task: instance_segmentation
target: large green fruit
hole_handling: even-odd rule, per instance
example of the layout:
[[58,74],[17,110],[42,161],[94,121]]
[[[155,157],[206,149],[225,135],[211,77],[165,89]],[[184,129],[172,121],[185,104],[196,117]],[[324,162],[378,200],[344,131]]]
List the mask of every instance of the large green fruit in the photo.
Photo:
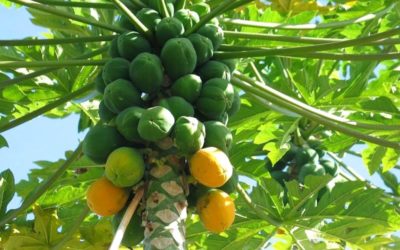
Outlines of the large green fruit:
[[151,142],[156,142],[168,136],[173,126],[175,121],[174,117],[171,112],[167,109],[163,107],[159,106],[155,106],[144,111],[139,121],[138,130],[140,136],[144,139]]
[[182,9],[175,12],[174,17],[181,21],[181,22],[183,25],[185,30],[188,30],[192,28],[195,24],[199,22],[200,18],[198,14],[196,12],[186,9]]
[[[157,11],[158,13],[162,13],[162,4],[160,0],[148,0],[148,6],[153,9]],[[174,9],[175,11],[174,5],[176,1],[177,0],[166,0],[167,9],[168,9],[170,15],[173,16],[174,14]]]
[[277,170],[275,170],[270,172],[271,177],[273,178],[283,186],[284,186],[286,181],[287,183],[290,179],[290,177],[289,173],[283,171]]
[[199,29],[198,32],[200,34],[208,38],[212,41],[214,49],[215,50],[217,50],[222,43],[224,38],[224,34],[222,29],[218,26],[213,24],[206,24],[206,25]]
[[212,43],[210,39],[206,37],[196,33],[192,34],[187,38],[191,41],[191,42],[196,52],[197,58],[197,66],[201,65],[208,61],[213,55],[214,48]]
[[121,58],[117,57],[119,58],[113,58],[106,62],[103,69],[102,76],[105,84],[107,85],[112,82],[118,79],[123,79],[130,80],[129,75],[129,64],[130,64],[128,60]]
[[233,72],[236,68],[237,67],[237,63],[238,63],[236,59],[227,59],[219,61],[221,62],[228,66],[231,72],[232,74]]
[[314,149],[310,148],[302,148],[298,150],[297,150],[295,158],[296,164],[299,167],[307,163],[313,163],[317,164],[319,162],[319,158],[318,154]]
[[214,147],[218,148],[226,153],[228,153],[231,147],[233,138],[231,131],[222,123],[218,121],[208,121],[204,123],[206,130],[206,137],[204,146],[207,147]]
[[184,32],[184,26],[180,20],[176,18],[172,17],[166,17],[168,18],[163,18],[156,26],[155,28],[157,41],[160,46],[164,45],[167,40],[181,36]]
[[133,30],[137,29],[135,27],[127,17],[128,16],[122,15],[118,18],[117,22],[117,26],[118,26],[125,29],[129,30]]
[[174,142],[178,150],[183,154],[188,155],[193,154],[197,151],[203,147],[205,138],[205,128],[203,124],[195,118],[186,116],[182,116],[178,118],[175,124],[173,135]]
[[230,81],[231,77],[231,73],[229,67],[223,63],[218,61],[208,61],[197,70],[198,75],[199,75],[204,82],[205,82],[213,78],[221,78]]
[[120,57],[118,49],[118,38],[114,38],[111,42],[108,52],[109,55],[113,58]]
[[129,69],[131,79],[135,86],[142,91],[146,93],[155,93],[159,91],[163,82],[164,78],[163,69],[160,59],[156,55],[145,52],[138,55],[132,62]]
[[143,178],[145,170],[145,164],[142,156],[139,151],[133,148],[127,147],[120,147],[112,152],[108,157],[106,162],[105,169],[105,175],[108,180],[112,182],[115,186],[120,187],[128,187],[132,186],[136,184]]
[[325,170],[326,173],[334,177],[338,175],[338,166],[335,162],[328,160],[323,159],[321,160],[320,161],[321,166],[322,165]]
[[221,118],[224,114],[226,110],[232,106],[234,95],[234,90],[232,85],[228,81],[224,79],[215,78],[206,82],[202,88],[200,95],[196,103],[198,111],[202,114],[207,118],[217,120]]
[[134,106],[139,106],[142,102],[140,92],[133,86],[131,82],[122,79],[118,79],[107,85],[104,95],[104,101],[106,106],[114,113],[118,113],[129,107]]
[[191,42],[186,38],[175,38],[168,40],[162,49],[161,54],[161,59],[166,71],[170,78],[174,80],[185,75],[190,74],[194,71],[197,61],[197,57],[196,52]]
[[163,107],[169,110],[173,115],[175,119],[175,120],[182,116],[193,116],[194,114],[194,110],[191,104],[181,97],[177,96],[174,96],[169,98],[163,99],[159,102],[159,106]]
[[120,55],[124,58],[130,61],[134,59],[135,57],[141,53],[146,52],[151,52],[151,45],[146,39],[136,32],[130,31],[132,32],[126,32],[122,34],[118,37],[118,50]]
[[210,13],[210,6],[206,3],[197,3],[193,5],[190,8],[191,10],[196,12],[200,17],[204,16],[209,13]]
[[181,97],[183,98],[190,103],[194,103],[197,99],[199,97],[202,85],[202,81],[200,77],[196,75],[192,74],[190,74],[182,77],[181,77],[174,82],[171,88],[171,91],[172,95]]
[[107,107],[104,102],[104,100],[102,100],[99,105],[99,109],[98,111],[100,119],[105,122],[109,122],[117,115],[109,109]]
[[[140,214],[136,211],[133,215],[127,227],[122,240],[122,244],[126,247],[131,248],[139,244],[143,241],[144,237],[144,233],[145,227],[142,226],[142,219]],[[121,222],[124,215],[127,209],[123,209],[123,210],[113,216],[112,223],[114,234],[117,231],[118,227]]]
[[105,163],[108,156],[111,152],[120,147],[124,145],[125,141],[123,137],[118,132],[115,128],[110,126],[104,125],[97,125],[91,128],[85,137],[83,143],[83,153],[89,158],[96,163],[101,164]]
[[240,109],[241,103],[241,101],[239,91],[238,89],[234,88],[234,96],[232,105],[227,111],[228,115],[231,116],[235,115]]
[[161,18],[158,12],[152,9],[147,8],[143,8],[136,14],[137,18],[148,28],[153,31],[154,31],[156,26],[161,20]]
[[119,113],[116,119],[116,125],[117,129],[128,141],[135,142],[142,142],[142,140],[138,132],[138,127],[139,121],[144,111],[144,109],[139,107],[130,107],[120,112],[122,113]]
[[302,166],[298,174],[298,178],[300,182],[304,182],[306,176],[311,175],[318,176],[322,176],[326,174],[325,170],[320,164],[310,163],[306,163],[306,164]]
[[229,194],[234,193],[236,191],[237,185],[239,181],[239,177],[234,168],[233,171],[231,178],[222,186],[217,189],[219,189]]
[[101,94],[103,94],[106,86],[102,77],[102,72],[100,72],[96,77],[94,80],[96,90]]
[[188,203],[188,207],[191,208],[196,207],[196,204],[199,199],[208,192],[211,188],[205,186],[199,183],[195,184],[197,185],[191,184],[193,185],[189,185],[189,194],[187,198]]

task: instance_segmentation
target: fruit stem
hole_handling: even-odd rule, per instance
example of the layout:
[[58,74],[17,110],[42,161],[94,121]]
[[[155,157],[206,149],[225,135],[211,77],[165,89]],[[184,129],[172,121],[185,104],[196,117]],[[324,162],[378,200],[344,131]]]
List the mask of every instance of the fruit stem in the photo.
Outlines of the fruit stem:
[[144,189],[143,186],[142,186],[137,189],[137,190],[134,197],[130,203],[121,221],[115,234],[111,245],[109,249],[110,250],[118,250],[121,243],[126,230],[132,217],[136,210],[140,201],[142,198],[144,193]]
[[0,127],[0,133],[4,132],[15,127],[20,125],[48,112],[57,107],[71,100],[80,96],[93,89],[94,87],[94,83],[91,83],[86,85],[80,89],[77,90],[65,96],[34,111],[16,119],[11,121]]
[[79,43],[95,42],[110,41],[117,36],[111,35],[109,36],[99,36],[77,37],[71,38],[49,39],[40,39],[8,40],[0,40],[0,46],[25,46],[46,45],[56,45],[60,44]]
[[109,60],[105,59],[101,59],[103,60],[74,60],[52,61],[1,61],[0,64],[0,68],[19,68],[50,67],[55,67],[78,66],[99,65],[103,65]]
[[248,194],[247,193],[242,187],[239,182],[236,187],[237,190],[242,197],[245,201],[248,206],[256,213],[259,218],[263,219],[272,225],[279,227],[281,224],[281,222],[275,219],[267,214],[262,210],[257,207],[252,201]]
[[97,2],[99,3],[93,2],[80,2],[74,1],[69,2],[57,0],[50,0],[52,1],[46,0],[35,0],[35,2],[36,2],[48,5],[59,6],[74,7],[87,8],[106,9],[115,9],[115,7],[112,3],[102,2]]
[[125,31],[125,29],[108,24],[103,23],[96,20],[73,14],[69,12],[52,7],[41,4],[40,3],[29,0],[10,0],[10,2],[18,3],[19,4],[48,13],[73,20],[102,28],[119,33],[121,33]]
[[307,30],[324,29],[331,28],[331,29],[368,21],[381,18],[383,16],[393,9],[398,2],[396,2],[386,8],[375,13],[369,13],[361,17],[351,19],[337,22],[326,23],[316,24],[287,24],[279,23],[263,22],[244,20],[238,19],[224,18],[220,19],[220,22],[226,24],[233,24],[239,26],[243,26],[260,28],[275,29],[298,30]]
[[154,39],[153,35],[151,30],[146,27],[136,16],[136,15],[131,12],[120,0],[112,0],[119,9],[127,16],[130,21],[135,27],[139,33],[146,37],[148,40],[153,41]]
[[36,188],[23,202],[19,208],[9,211],[0,221],[0,226],[4,225],[11,220],[15,218],[21,213],[27,209],[49,189],[52,185],[59,177],[63,175],[67,168],[77,159],[81,156],[82,148],[82,144],[81,142],[72,154],[57,170],[57,171],[52,174],[47,180]]
[[165,0],[160,0],[161,2],[161,13],[163,16],[164,17],[168,17],[172,16],[170,14]]
[[[22,82],[22,81],[46,74],[57,70],[63,67],[52,67],[50,68],[46,68],[33,72],[26,74],[25,74],[0,82],[0,89],[2,89],[13,84]],[[109,47],[110,46],[107,46],[81,55],[72,59],[85,59],[93,57],[103,53],[107,51]]]

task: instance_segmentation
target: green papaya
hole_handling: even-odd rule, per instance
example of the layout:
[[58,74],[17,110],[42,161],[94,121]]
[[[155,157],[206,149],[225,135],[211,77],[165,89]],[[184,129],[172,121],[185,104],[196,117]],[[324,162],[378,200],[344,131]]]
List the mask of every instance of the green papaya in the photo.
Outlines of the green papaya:
[[159,106],[155,106],[148,109],[143,112],[138,125],[138,131],[141,138],[148,141],[152,142],[156,142],[168,136],[173,126],[175,121],[174,117],[171,112],[167,109],[163,107]]
[[138,127],[139,121],[144,111],[144,109],[139,107],[130,107],[120,112],[122,113],[119,113],[116,119],[116,126],[118,131],[123,135],[126,140],[139,143],[143,141],[142,140],[138,132]]
[[206,82],[207,81],[213,78],[221,78],[230,81],[231,77],[231,73],[228,66],[223,63],[216,61],[211,60],[207,62],[203,65],[197,70],[197,74],[201,77],[202,81]]
[[107,107],[104,102],[104,100],[102,100],[99,104],[99,109],[98,111],[100,119],[105,122],[109,122],[117,115],[109,109]]
[[96,163],[101,164],[105,163],[109,154],[116,149],[122,146],[126,143],[122,135],[119,134],[116,128],[110,126],[104,125],[97,125],[92,127],[86,135],[83,142],[83,153],[90,159]]
[[184,34],[184,26],[180,20],[174,17],[167,17],[165,18],[164,18],[157,24],[155,28],[155,32],[158,44],[162,46],[163,45],[169,40],[173,38],[176,38]]
[[[148,6],[153,9],[157,11],[158,13],[162,13],[162,4],[160,0],[148,0]],[[174,0],[166,0],[166,3],[169,14],[172,16],[174,15],[175,8],[174,5],[176,1]]]
[[153,31],[154,31],[156,26],[161,20],[161,18],[158,12],[152,9],[148,8],[144,8],[142,9],[136,13],[137,18],[149,29]]
[[[130,220],[125,232],[121,244],[128,248],[131,248],[139,244],[143,241],[144,237],[144,233],[145,227],[142,226],[142,219],[140,213],[137,212],[139,211],[135,211],[135,212]],[[115,234],[119,226],[126,211],[126,208],[121,211],[115,215],[113,217],[112,222],[113,230],[114,234]]]
[[146,93],[155,93],[159,91],[163,82],[164,78],[163,69],[161,62],[158,56],[145,52],[140,54],[134,59],[130,65],[129,71],[132,81],[137,88]]
[[197,57],[196,52],[193,46],[190,41],[186,38],[175,38],[168,40],[162,49],[161,54],[161,59],[167,73],[169,77],[173,80],[175,80],[185,75],[190,74],[194,71],[197,61]]
[[189,155],[193,154],[203,147],[205,139],[205,128],[203,124],[195,118],[186,116],[182,116],[177,119],[174,127],[173,136],[174,143],[181,154]]
[[306,163],[306,164],[302,166],[298,174],[298,178],[300,182],[304,183],[305,177],[309,175],[320,176],[322,176],[326,174],[325,170],[320,164],[310,163]]
[[210,188],[205,186],[198,183],[197,184],[193,184],[189,185],[189,194],[187,198],[189,208],[195,208],[197,203],[198,199],[208,192],[210,189]]
[[206,24],[206,25],[199,29],[197,33],[204,36],[208,38],[212,41],[214,49],[215,50],[217,50],[222,43],[224,38],[224,34],[222,29],[218,26],[214,24]]
[[236,59],[227,59],[219,61],[223,63],[226,65],[227,65],[230,70],[230,71],[232,74],[235,70],[237,66],[237,62],[238,63]]
[[211,8],[210,7],[207,3],[196,3],[191,6],[190,9],[195,12],[200,16],[198,17],[202,17],[210,13]]
[[181,22],[183,25],[185,30],[188,30],[192,28],[195,24],[199,22],[200,18],[198,14],[195,12],[188,9],[182,9],[175,12],[174,17],[181,21]]
[[241,101],[239,91],[238,89],[234,88],[234,96],[232,105],[227,111],[228,115],[231,116],[235,115],[240,109],[241,103]]
[[236,192],[237,185],[239,181],[239,177],[234,168],[233,171],[231,178],[222,186],[217,189],[219,189],[229,194]]
[[128,16],[122,15],[118,18],[117,22],[117,26],[118,26],[127,30],[136,30],[136,28],[135,27],[127,17]]
[[325,170],[326,173],[334,177],[338,175],[338,166],[335,162],[328,160],[323,159],[321,160],[320,161],[321,166],[322,165]]
[[173,115],[175,119],[177,119],[182,116],[192,116],[194,115],[194,111],[193,106],[184,99],[181,97],[177,96],[173,96],[165,99],[163,99],[159,102],[159,106],[161,106],[169,110]]
[[310,148],[300,148],[296,153],[295,159],[296,163],[297,166],[301,166],[307,163],[313,163],[317,164],[319,162],[319,158],[318,154],[314,149]]
[[197,66],[201,65],[205,63],[213,56],[214,50],[213,45],[210,39],[206,37],[196,33],[192,34],[188,37],[188,38],[191,42],[195,50],[197,57]]
[[104,101],[106,106],[113,112],[118,113],[129,107],[134,106],[139,106],[142,102],[140,92],[135,88],[131,82],[122,79],[118,79],[107,85],[104,95]]
[[105,84],[107,85],[112,82],[118,79],[123,79],[130,80],[129,75],[129,61],[125,59],[121,58],[117,57],[119,58],[113,58],[106,62],[103,69],[102,76]]
[[102,77],[102,72],[100,72],[96,77],[94,80],[96,90],[101,94],[103,94],[106,86]]
[[121,56],[122,57],[130,61],[131,61],[139,54],[143,52],[151,52],[151,46],[149,42],[137,32],[132,31],[130,32],[126,32],[122,34],[119,36],[117,41],[118,45],[118,51]]
[[109,56],[113,58],[122,57],[119,55],[118,46],[118,38],[115,38],[111,41],[110,46],[108,52]]
[[171,92],[173,96],[178,96],[184,98],[187,102],[192,103],[194,103],[199,96],[200,94],[202,83],[201,78],[198,76],[193,74],[189,74],[181,77],[176,80],[173,84],[171,88]]
[[218,148],[226,153],[228,153],[232,145],[232,141],[233,139],[231,131],[222,123],[218,121],[208,121],[204,123],[206,131],[206,135],[204,147],[214,147]]
[[286,182],[290,180],[290,176],[289,173],[283,171],[275,170],[270,172],[271,177],[277,181],[282,186],[284,186]]

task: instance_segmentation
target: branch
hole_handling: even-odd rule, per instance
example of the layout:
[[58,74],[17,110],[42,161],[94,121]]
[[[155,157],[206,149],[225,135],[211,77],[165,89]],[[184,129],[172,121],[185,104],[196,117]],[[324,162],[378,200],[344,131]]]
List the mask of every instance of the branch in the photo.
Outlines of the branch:
[[166,0],[160,0],[161,4],[161,13],[163,16],[164,17],[169,17],[171,16],[168,9],[167,5]]
[[47,180],[37,187],[37,189],[33,192],[25,199],[20,207],[16,209],[9,211],[0,221],[0,226],[3,226],[11,220],[15,218],[21,213],[27,209],[48,190],[51,186],[66,170],[76,159],[78,159],[81,154],[82,150],[82,144],[81,142],[73,153],[63,164],[63,165],[58,168],[57,171],[52,174]]
[[1,61],[0,64],[0,68],[24,68],[45,67],[56,67],[77,66],[99,65],[104,65],[108,60],[106,59],[102,59],[104,60],[73,60],[51,61]]
[[70,38],[48,39],[28,39],[20,40],[22,39],[12,40],[0,40],[0,46],[25,46],[46,45],[56,45],[60,44],[79,43],[95,42],[110,41],[116,37],[116,36],[112,35],[110,36],[92,36],[84,37]]

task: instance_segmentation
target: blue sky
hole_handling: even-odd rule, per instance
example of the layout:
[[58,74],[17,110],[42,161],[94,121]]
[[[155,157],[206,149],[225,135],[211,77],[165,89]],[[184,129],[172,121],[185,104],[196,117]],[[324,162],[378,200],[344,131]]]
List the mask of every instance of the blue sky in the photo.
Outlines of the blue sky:
[[[64,119],[50,119],[42,117],[37,118],[2,134],[7,140],[9,144],[9,148],[4,148],[0,149],[0,171],[10,168],[13,172],[17,182],[26,178],[30,168],[36,168],[34,162],[40,160],[48,160],[52,161],[64,157],[64,152],[75,148],[78,144],[79,140],[83,139],[84,134],[78,134],[77,127],[79,117],[76,115],[71,115]],[[16,9],[7,9],[0,5],[0,39],[14,39],[23,38],[29,36],[38,36],[47,30],[30,24],[29,15],[24,8]],[[350,156],[346,156],[345,161],[364,177],[371,180],[376,185],[383,187],[381,179],[375,176],[371,178],[364,167],[361,159]],[[18,206],[20,202],[19,198],[15,198],[8,208],[14,208]],[[394,172],[400,177],[399,171]]]

